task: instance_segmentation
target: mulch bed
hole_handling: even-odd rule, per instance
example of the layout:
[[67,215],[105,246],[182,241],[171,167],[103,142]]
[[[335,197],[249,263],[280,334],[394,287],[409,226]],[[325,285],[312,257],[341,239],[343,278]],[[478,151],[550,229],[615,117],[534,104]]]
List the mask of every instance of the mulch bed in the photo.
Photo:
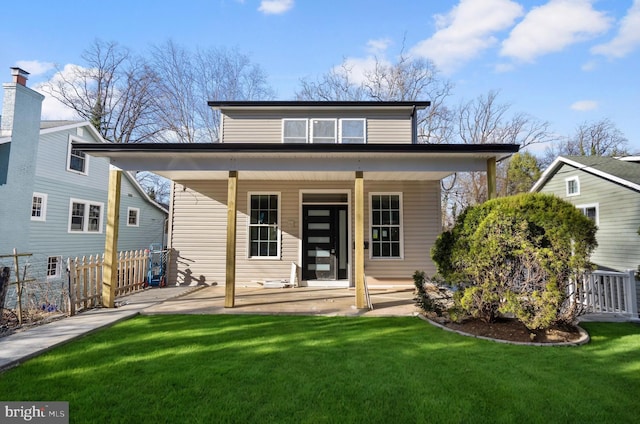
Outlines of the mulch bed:
[[3,308],[0,320],[0,338],[40,325],[66,317],[67,315],[61,312],[49,312],[37,310],[33,310],[23,311],[22,317],[23,315],[22,325],[19,324],[17,311]]
[[474,319],[470,319],[460,323],[440,323],[445,327],[472,335],[513,342],[526,343],[570,343],[579,341],[582,335],[578,327],[574,326],[568,327],[561,327],[557,326],[544,330],[531,331],[518,320],[503,318],[494,323],[486,323],[480,320]]

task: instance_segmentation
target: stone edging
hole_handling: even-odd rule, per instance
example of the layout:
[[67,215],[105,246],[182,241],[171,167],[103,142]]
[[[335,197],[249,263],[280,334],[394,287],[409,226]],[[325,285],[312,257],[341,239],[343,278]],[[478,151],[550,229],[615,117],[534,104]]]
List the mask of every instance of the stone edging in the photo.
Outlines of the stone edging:
[[484,336],[480,336],[476,335],[453,329],[427,318],[424,314],[418,314],[419,318],[433,325],[446,331],[452,332],[464,336],[470,337],[506,344],[532,346],[578,346],[586,344],[590,342],[590,336],[584,329],[579,326],[577,326],[580,333],[580,339],[572,342],[564,342],[550,343],[520,342],[497,339]]

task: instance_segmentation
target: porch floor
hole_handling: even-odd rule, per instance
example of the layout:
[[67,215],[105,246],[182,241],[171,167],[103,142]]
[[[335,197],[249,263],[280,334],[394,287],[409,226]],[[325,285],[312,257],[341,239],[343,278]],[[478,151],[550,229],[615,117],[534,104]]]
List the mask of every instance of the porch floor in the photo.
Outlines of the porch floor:
[[207,286],[190,291],[181,296],[168,299],[143,310],[142,314],[260,314],[271,315],[275,314],[339,316],[410,316],[417,315],[419,311],[413,300],[414,290],[406,287],[390,288],[370,288],[369,291],[373,309],[356,309],[355,304],[355,289],[306,287],[288,288],[265,288],[261,286],[237,286],[235,290],[235,306],[231,308],[224,308],[225,286]]

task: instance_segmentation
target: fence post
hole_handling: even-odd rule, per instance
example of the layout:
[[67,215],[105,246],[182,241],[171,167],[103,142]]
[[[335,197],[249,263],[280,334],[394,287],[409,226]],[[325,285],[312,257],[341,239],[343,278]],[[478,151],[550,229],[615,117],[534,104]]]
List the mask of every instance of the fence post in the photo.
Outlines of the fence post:
[[627,278],[625,278],[625,292],[629,294],[625,298],[627,303],[626,308],[629,314],[631,314],[634,318],[638,318],[638,313],[637,294],[636,289],[635,270],[627,270]]
[[69,305],[69,310],[70,316],[75,315],[76,311],[76,286],[77,282],[75,277],[76,273],[75,266],[75,261],[71,258],[67,258],[68,287]]
[[15,271],[16,279],[16,291],[17,299],[18,319],[19,325],[22,325],[22,284],[20,278],[19,258],[16,247],[13,250]]
[[4,307],[7,290],[8,290],[10,274],[10,267],[3,267],[0,271],[0,312]]

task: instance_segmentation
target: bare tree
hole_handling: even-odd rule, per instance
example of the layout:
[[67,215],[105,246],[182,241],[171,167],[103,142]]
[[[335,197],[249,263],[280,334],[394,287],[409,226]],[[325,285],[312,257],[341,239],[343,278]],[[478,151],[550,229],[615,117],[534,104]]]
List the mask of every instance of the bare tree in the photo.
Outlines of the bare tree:
[[144,171],[136,173],[136,180],[149,196],[153,200],[161,204],[167,204],[169,200],[171,185],[170,180],[150,172]]
[[317,81],[302,80],[300,90],[296,92],[296,100],[329,100],[340,101],[353,100],[398,101],[431,100],[431,107],[421,111],[418,117],[418,140],[423,143],[445,143],[451,134],[450,128],[451,112],[444,104],[447,97],[451,94],[452,84],[448,81],[440,78],[436,67],[431,61],[413,58],[402,52],[395,63],[390,63],[376,57],[373,68],[360,75],[356,75],[352,66],[346,61],[319,77]]
[[610,119],[606,118],[600,120],[591,122],[584,122],[578,126],[574,135],[567,137],[560,141],[551,145],[545,150],[545,154],[542,160],[543,164],[547,167],[557,156],[623,156],[629,154],[627,147],[628,141],[624,135]]
[[192,143],[199,142],[217,142],[219,138],[219,114],[211,110],[207,105],[208,100],[260,100],[274,98],[273,90],[267,84],[266,73],[257,65],[252,63],[248,56],[237,51],[220,48],[191,52],[170,40],[164,44],[153,47],[151,54],[151,63],[159,78],[158,100],[160,107],[157,118],[166,130],[162,135],[162,141],[168,141]]
[[154,122],[153,116],[156,110],[156,105],[154,101],[156,77],[153,71],[140,59],[133,56],[128,50],[114,42],[95,41],[81,56],[84,61],[83,65],[59,69],[55,77],[42,87],[45,92],[76,112],[79,118],[90,121],[105,139],[118,143],[133,143],[151,140],[158,130]]
[[[499,92],[493,90],[466,103],[461,104],[457,111],[457,136],[460,142],[466,144],[516,144],[523,148],[534,144],[551,142],[556,138],[550,130],[550,124],[536,119],[526,114],[520,113],[511,114],[511,104],[498,102]],[[461,211],[467,206],[485,202],[488,196],[485,173],[473,172],[457,174],[454,184],[450,184],[449,192],[445,194],[448,203],[443,203],[443,207],[449,208],[448,213]],[[508,164],[498,164],[497,171],[497,191],[504,196],[508,191],[507,176]]]

